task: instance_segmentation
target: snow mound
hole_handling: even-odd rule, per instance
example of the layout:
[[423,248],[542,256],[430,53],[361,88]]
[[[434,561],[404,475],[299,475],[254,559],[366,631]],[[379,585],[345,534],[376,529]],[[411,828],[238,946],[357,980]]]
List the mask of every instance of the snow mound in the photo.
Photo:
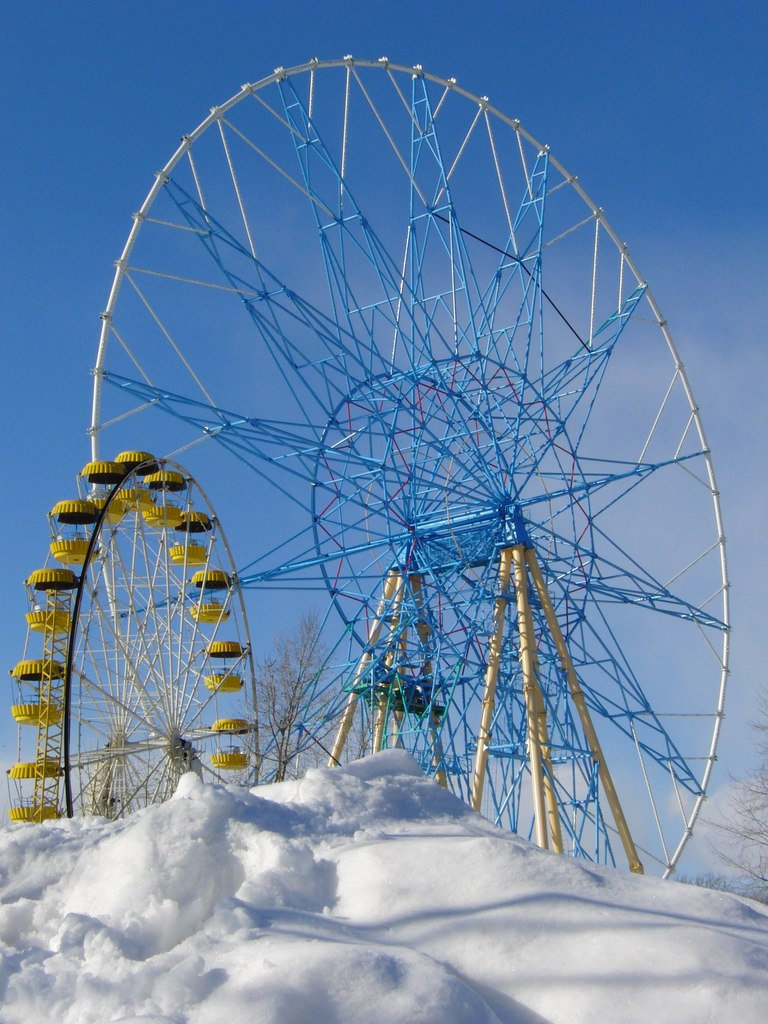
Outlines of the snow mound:
[[604,870],[551,855],[498,830],[421,774],[407,754],[391,750],[342,769],[310,771],[305,779],[249,791],[202,785],[193,774],[184,777],[173,800],[116,823],[89,820],[0,829],[0,991],[2,1024],[129,1022],[148,1024],[374,1024],[570,1024],[606,1022],[739,1020],[743,1024],[765,1020],[768,914],[764,908],[732,896]]

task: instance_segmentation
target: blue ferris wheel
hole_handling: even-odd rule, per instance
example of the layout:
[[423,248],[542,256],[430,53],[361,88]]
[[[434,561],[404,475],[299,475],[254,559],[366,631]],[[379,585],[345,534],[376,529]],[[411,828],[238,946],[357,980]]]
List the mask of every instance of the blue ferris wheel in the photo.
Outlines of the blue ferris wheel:
[[[255,637],[284,629],[304,611],[316,615],[323,655],[300,686],[300,706],[288,725],[294,763],[340,763],[358,754],[398,746],[410,751],[428,774],[495,822],[558,852],[668,874],[674,870],[705,796],[723,714],[728,655],[728,579],[717,486],[697,404],[665,321],[627,250],[574,176],[514,120],[459,86],[415,67],[346,58],[283,69],[242,89],[181,140],[134,218],[102,320],[90,430],[95,460],[126,447],[182,458],[215,497],[231,536]],[[260,777],[270,779],[270,741],[262,728]]]

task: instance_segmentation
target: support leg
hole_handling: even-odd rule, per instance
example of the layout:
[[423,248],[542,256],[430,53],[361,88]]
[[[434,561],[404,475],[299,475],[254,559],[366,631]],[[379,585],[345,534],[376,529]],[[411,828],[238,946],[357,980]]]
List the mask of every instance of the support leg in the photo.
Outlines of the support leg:
[[[395,575],[397,583],[392,599],[391,628],[391,635],[387,653],[385,657],[385,665],[388,670],[392,669],[395,663],[395,659],[400,650],[400,644],[398,633],[400,623],[404,584],[402,577]],[[384,692],[379,695],[375,716],[372,746],[372,752],[376,753],[382,749],[387,719],[389,714],[390,696],[392,689],[391,677],[385,687]]]
[[541,698],[535,673],[535,638],[527,591],[527,577],[522,545],[517,545],[511,549],[514,566],[514,578],[517,606],[517,613],[520,642],[520,659],[523,675],[523,691],[527,715],[528,749],[534,808],[534,820],[537,845],[543,849],[549,849],[542,750],[537,697]]
[[589,710],[562,633],[534,550],[529,548],[525,553],[526,560],[547,620],[548,626],[565,671],[572,700],[577,709],[593,760],[597,766],[600,783],[608,801],[631,871],[642,875],[644,869],[636,849],[590,715]]
[[474,810],[479,811],[481,807],[491,733],[490,729],[493,716],[505,621],[505,614],[509,598],[508,591],[512,558],[512,548],[504,548],[500,554],[500,561],[498,583],[500,593],[496,599],[494,614],[494,632],[491,639],[482,705],[481,720],[479,728],[470,802]]
[[[417,633],[425,651],[429,651],[429,644],[431,640],[431,629],[429,623],[422,615],[424,606],[423,601],[422,583],[423,579],[422,574],[414,574],[410,576],[409,582],[415,605],[419,613],[416,625]],[[430,735],[433,751],[432,763],[435,768],[435,779],[441,787],[447,788],[447,779],[445,770],[442,766],[443,760],[443,755],[440,737],[440,721],[433,709],[430,713]],[[434,681],[433,676],[432,662],[426,656],[420,670],[420,676],[425,687],[429,688],[431,692]]]
[[[339,765],[353,721],[357,702],[359,695],[356,688],[370,664],[372,655],[369,649],[362,656],[358,665],[332,750],[329,759],[329,768]],[[378,640],[382,628],[384,612],[392,598],[399,577],[397,573],[389,573],[386,578],[382,597],[379,603],[369,637],[369,647],[373,647]]]

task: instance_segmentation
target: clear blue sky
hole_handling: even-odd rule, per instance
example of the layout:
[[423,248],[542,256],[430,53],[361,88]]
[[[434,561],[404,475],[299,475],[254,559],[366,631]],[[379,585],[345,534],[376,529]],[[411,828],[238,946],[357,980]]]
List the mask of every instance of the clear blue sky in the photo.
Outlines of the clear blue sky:
[[[279,66],[346,54],[420,64],[439,75],[452,76],[520,121],[576,174],[627,243],[668,319],[692,381],[712,447],[723,497],[733,588],[734,653],[731,698],[716,784],[751,766],[753,737],[745,723],[753,714],[766,663],[763,593],[767,573],[765,533],[768,358],[766,354],[768,189],[765,128],[767,8],[760,2],[705,6],[698,3],[519,3],[403,2],[229,2],[33,3],[4,0],[0,44],[0,82],[3,116],[0,340],[3,348],[2,409],[5,473],[4,571],[0,580],[0,650],[8,668],[18,659],[23,641],[23,579],[43,561],[47,543],[46,513],[57,499],[71,495],[74,475],[88,456],[85,434],[100,317],[131,216],[182,134],[194,128],[212,107]],[[0,761],[12,760],[14,731],[0,722]]]

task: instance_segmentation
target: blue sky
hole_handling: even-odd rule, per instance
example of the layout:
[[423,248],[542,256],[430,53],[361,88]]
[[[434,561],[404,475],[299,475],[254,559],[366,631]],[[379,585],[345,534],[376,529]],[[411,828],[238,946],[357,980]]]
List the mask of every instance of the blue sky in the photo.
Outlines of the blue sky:
[[[4,357],[2,420],[5,442],[5,568],[0,585],[0,648],[10,668],[23,645],[24,577],[43,560],[47,542],[46,513],[56,500],[71,494],[74,475],[88,456],[86,433],[99,320],[132,214],[182,135],[200,122],[211,107],[276,68],[346,54],[420,64],[437,75],[450,76],[516,118],[574,171],[627,243],[670,323],[700,405],[721,488],[733,585],[734,640],[731,693],[716,785],[749,768],[755,757],[747,720],[754,715],[766,660],[762,593],[766,572],[765,522],[768,359],[765,348],[768,193],[765,170],[767,141],[761,122],[766,96],[764,48],[768,22],[765,5],[739,2],[707,9],[694,3],[438,3],[242,2],[26,3],[8,0],[3,6],[0,69],[3,109],[0,339]],[[12,760],[14,730],[0,726],[0,761]]]

